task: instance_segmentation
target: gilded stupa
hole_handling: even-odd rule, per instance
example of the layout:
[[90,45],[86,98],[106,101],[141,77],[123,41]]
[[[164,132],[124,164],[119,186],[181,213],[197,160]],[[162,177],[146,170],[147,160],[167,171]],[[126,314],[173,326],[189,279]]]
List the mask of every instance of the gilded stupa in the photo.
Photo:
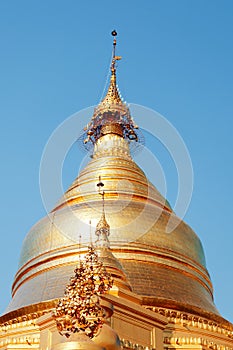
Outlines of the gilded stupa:
[[[101,341],[97,339],[95,345],[79,346],[83,349],[100,348],[108,350],[123,349],[233,349],[233,326],[219,314],[213,300],[213,287],[206,266],[202,244],[193,230],[176,216],[169,204],[134,161],[130,152],[130,143],[139,141],[138,127],[133,120],[128,105],[122,101],[116,82],[116,63],[122,57],[116,56],[116,33],[114,30],[113,53],[111,68],[111,77],[106,95],[95,109],[92,118],[84,130],[84,143],[92,145],[93,149],[89,162],[70,186],[55,208],[32,228],[24,240],[17,272],[12,287],[12,299],[4,314],[0,317],[1,329],[1,348],[21,348],[50,349],[66,347],[57,334],[53,319],[50,315],[63,295],[66,286],[79,260],[87,253],[90,243],[90,234],[87,228],[90,220],[97,224],[96,231],[97,240],[96,248],[101,260],[113,277],[113,288],[102,298],[109,313],[108,321],[121,343],[120,347],[114,343],[108,344],[106,332]],[[105,186],[104,201],[104,212],[102,199],[96,187],[97,183]],[[167,234],[166,227],[169,220],[178,224],[171,233]],[[82,244],[80,245],[80,234],[82,234]],[[80,347],[73,345],[76,349]]]

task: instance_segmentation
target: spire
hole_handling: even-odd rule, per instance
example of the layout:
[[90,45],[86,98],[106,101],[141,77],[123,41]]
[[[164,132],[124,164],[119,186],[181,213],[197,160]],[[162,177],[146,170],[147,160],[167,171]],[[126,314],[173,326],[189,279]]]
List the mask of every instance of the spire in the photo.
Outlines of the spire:
[[111,74],[108,90],[105,96],[96,108],[95,107],[94,113],[90,122],[85,129],[86,135],[85,144],[89,142],[95,143],[102,136],[109,134],[116,134],[124,138],[131,140],[137,141],[138,137],[135,131],[138,127],[135,124],[130,114],[130,111],[127,105],[122,99],[119,92],[117,84],[116,73],[116,62],[120,60],[121,56],[116,56],[116,39],[117,33],[114,29],[111,33],[113,37],[113,47],[112,60],[110,68]]
[[108,237],[110,234],[110,227],[106,219],[105,214],[105,208],[104,206],[105,202],[105,197],[104,199],[105,193],[103,189],[104,185],[102,181],[101,180],[101,176],[99,176],[99,181],[97,185],[98,189],[99,189],[99,193],[102,197],[102,214],[100,219],[96,227],[96,229],[95,233],[97,236],[96,246],[99,247],[104,247],[108,248],[110,247],[110,243],[109,242]]
[[117,258],[113,254],[110,248],[110,243],[108,237],[110,234],[110,226],[107,221],[105,215],[105,191],[103,190],[104,184],[101,179],[101,176],[99,176],[99,181],[97,185],[98,189],[99,189],[99,193],[102,197],[102,214],[100,219],[96,227],[96,231],[97,239],[95,243],[99,258],[103,265],[114,279],[114,285],[122,288],[128,290],[132,290],[128,282],[123,268],[121,264]]
[[113,43],[113,45],[112,60],[110,68],[111,72],[110,84],[109,85],[108,90],[106,95],[98,106],[96,110],[94,115],[99,113],[102,110],[114,108],[118,108],[122,112],[127,114],[129,112],[128,108],[121,98],[120,94],[118,90],[116,79],[116,62],[120,60],[121,60],[122,56],[116,56],[116,38],[117,34],[115,30],[111,32],[114,38]]

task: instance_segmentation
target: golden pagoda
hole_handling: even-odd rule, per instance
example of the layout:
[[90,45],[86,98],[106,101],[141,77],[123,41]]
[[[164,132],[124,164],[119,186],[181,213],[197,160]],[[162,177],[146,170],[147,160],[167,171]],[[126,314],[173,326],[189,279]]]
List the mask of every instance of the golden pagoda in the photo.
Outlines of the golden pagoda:
[[[116,56],[116,32],[113,31],[113,52],[110,83],[106,95],[96,108],[90,122],[85,128],[84,144],[93,146],[90,161],[70,186],[55,208],[29,231],[23,243],[18,269],[12,287],[12,299],[5,312],[0,318],[0,349],[38,349],[42,350],[77,349],[113,350],[118,349],[158,350],[167,349],[205,349],[228,350],[233,349],[233,325],[221,316],[215,306],[213,299],[213,288],[205,263],[205,258],[201,242],[193,230],[176,216],[169,204],[134,161],[130,152],[130,143],[139,141],[138,128],[131,115],[129,107],[121,100],[116,81],[116,62],[122,57]],[[95,294],[99,265],[105,268],[109,283],[105,289],[105,293]],[[96,242],[93,244],[87,227],[90,220],[96,223]],[[92,301],[93,310],[97,310],[95,316],[88,314],[88,308],[80,305],[87,305],[87,300]],[[166,227],[169,220],[177,227],[168,235]],[[85,313],[85,318],[80,319],[81,311]],[[64,329],[68,329],[67,338],[63,333]],[[87,279],[87,268],[92,271]],[[70,280],[74,270],[76,277]],[[83,237],[80,245],[80,233]],[[85,333],[85,328],[89,329],[89,333]],[[101,191],[104,184],[105,192]]]

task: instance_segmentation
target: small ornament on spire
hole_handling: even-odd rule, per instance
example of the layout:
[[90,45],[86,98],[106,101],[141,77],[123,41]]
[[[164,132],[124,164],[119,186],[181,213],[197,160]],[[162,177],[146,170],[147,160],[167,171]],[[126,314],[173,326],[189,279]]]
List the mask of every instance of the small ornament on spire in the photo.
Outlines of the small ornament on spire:
[[116,38],[115,38],[117,35],[117,33],[114,29],[111,33],[114,38],[113,43],[113,57],[115,57],[115,52],[116,42]]
[[[112,75],[115,75],[116,71],[116,66],[115,68],[116,61],[121,60],[122,57],[120,56],[116,56],[116,39],[117,33],[114,29],[111,33],[114,38],[113,43],[113,51],[112,58],[111,71]],[[117,86],[116,87],[117,89]]]
[[104,191],[102,191],[102,193],[101,192],[101,188],[105,187],[104,186],[103,182],[101,180],[101,176],[99,176],[99,183],[98,181],[97,186],[99,190],[99,194],[103,194],[104,194]]

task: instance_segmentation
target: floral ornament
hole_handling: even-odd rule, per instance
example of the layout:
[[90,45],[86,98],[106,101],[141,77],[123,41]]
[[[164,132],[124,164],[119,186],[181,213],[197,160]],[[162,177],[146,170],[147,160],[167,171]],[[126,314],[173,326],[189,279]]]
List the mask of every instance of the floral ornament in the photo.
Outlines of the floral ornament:
[[81,331],[86,333],[91,338],[93,338],[101,327],[104,321],[105,313],[104,309],[100,306],[100,296],[106,293],[113,286],[113,280],[110,274],[106,270],[102,263],[98,259],[98,255],[92,246],[88,248],[88,252],[85,257],[84,261],[80,261],[79,266],[74,271],[75,275],[71,279],[65,290],[64,297],[59,300],[54,315],[59,333],[68,337],[73,333],[76,333]]

